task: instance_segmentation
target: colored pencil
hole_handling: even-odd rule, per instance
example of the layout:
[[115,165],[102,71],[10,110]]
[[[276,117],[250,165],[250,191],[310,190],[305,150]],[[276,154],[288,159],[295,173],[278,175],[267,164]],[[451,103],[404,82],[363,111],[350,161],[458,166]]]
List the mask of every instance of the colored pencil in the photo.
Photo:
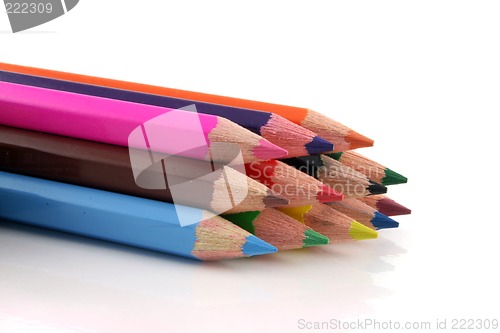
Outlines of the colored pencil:
[[243,229],[253,234],[257,237],[276,247],[280,251],[328,244],[330,239],[316,232],[304,224],[275,209],[268,208],[262,211],[245,212],[229,215],[223,215],[224,218],[234,223]]
[[411,209],[407,208],[386,196],[384,195],[376,195],[360,198],[359,200],[377,210],[383,214],[389,216],[404,215],[411,214]]
[[[234,213],[259,210],[269,207],[279,206],[287,204],[289,200],[274,194],[264,185],[226,166],[214,165],[208,162],[178,157],[165,168],[161,161],[155,164],[161,168],[150,167],[135,179],[128,148],[122,147],[4,126],[0,126],[0,170],[49,179],[84,186],[168,202],[185,205],[206,209],[218,213]],[[175,196],[171,192],[170,183],[174,186]],[[179,184],[184,184],[189,187],[179,189]],[[215,166],[219,169],[217,173],[212,173]]]
[[223,117],[259,135],[273,143],[287,150],[289,157],[316,154],[333,150],[333,144],[323,139],[312,132],[280,116],[267,112],[263,112],[195,101],[164,96],[148,94],[133,91],[117,89],[74,82],[53,79],[10,72],[0,71],[0,81],[33,86],[107,98],[174,109],[179,109],[194,104],[199,113],[208,114]]
[[279,210],[310,227],[314,230],[329,238],[332,243],[348,241],[369,239],[378,237],[378,233],[374,230],[356,221],[350,217],[324,204],[316,204],[312,205],[299,207],[289,207],[279,208]]
[[254,110],[274,113],[308,129],[334,144],[334,151],[344,151],[357,148],[372,146],[373,141],[342,124],[319,113],[306,108],[296,107],[262,102],[243,99],[196,92],[115,80],[50,70],[16,65],[3,63],[0,63],[0,70],[24,74],[44,77],[93,85],[102,86],[118,89],[140,92],[150,94],[177,98]]
[[369,195],[386,193],[388,189],[384,186],[374,182],[364,175],[341,163],[325,155],[312,155],[303,157],[285,159],[282,161],[293,167],[314,177],[335,190],[341,193],[346,197],[361,197]]
[[280,161],[273,160],[271,161],[257,162],[251,163],[246,165],[246,174],[250,177],[264,184],[275,193],[284,197],[289,200],[289,206],[301,206],[316,203],[338,201],[343,199],[343,195],[312,177]]
[[115,100],[29,86],[0,82],[0,124],[111,144],[142,149],[205,160],[211,156],[216,160],[222,162],[232,161],[240,152],[246,162],[265,160],[286,156],[286,151],[255,134],[221,117]]
[[386,185],[391,185],[407,183],[407,178],[396,172],[364,156],[356,152],[351,151],[341,152],[329,154],[327,155],[363,174],[370,178],[372,181]]
[[[0,172],[0,217],[19,222],[81,235],[201,260],[213,260],[233,258],[276,252],[276,248],[224,219],[199,209],[179,206],[141,198],[67,184],[15,174]],[[176,214],[182,209],[182,219]],[[181,222],[187,224],[183,228]]]
[[327,205],[344,214],[352,218],[366,226],[376,230],[391,228],[396,228],[400,225],[398,222],[379,212],[373,208],[366,204],[355,198],[347,198],[342,201],[333,203],[328,203]]

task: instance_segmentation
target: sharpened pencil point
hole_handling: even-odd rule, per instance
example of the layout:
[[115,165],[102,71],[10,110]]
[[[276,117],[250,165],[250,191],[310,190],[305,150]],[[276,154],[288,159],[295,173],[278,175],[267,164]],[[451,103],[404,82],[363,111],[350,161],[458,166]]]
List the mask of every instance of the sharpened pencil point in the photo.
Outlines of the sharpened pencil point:
[[312,141],[305,145],[306,148],[309,154],[318,154],[331,151],[334,149],[334,144],[324,139],[319,136],[315,136]]
[[349,142],[349,148],[350,150],[358,148],[369,147],[373,146],[374,145],[374,141],[373,140],[362,135],[353,130],[352,129],[344,139],[348,142]]
[[400,215],[404,215],[411,214],[411,210],[408,208],[398,203],[391,199],[387,198],[383,198],[377,202],[377,210],[378,210],[382,213],[388,216]]
[[285,206],[289,204],[289,200],[272,192],[272,191],[268,189],[267,194],[267,195],[263,200],[265,207],[270,208],[276,207]]
[[340,193],[336,191],[330,187],[326,185],[323,185],[320,193],[318,193],[317,197],[319,201],[323,203],[339,201],[343,200],[344,198],[343,194]]
[[329,238],[311,229],[309,229],[304,232],[305,239],[304,237],[303,243],[303,247],[309,247],[329,244],[330,241]]
[[253,148],[253,154],[258,158],[262,160],[268,160],[282,158],[288,155],[288,151],[264,139],[259,141],[259,145]]
[[247,256],[251,256],[267,254],[277,252],[277,248],[255,236],[251,235],[246,238],[246,242],[242,248],[243,253]]
[[386,167],[385,172],[385,177],[380,182],[384,185],[393,185],[407,183],[408,179],[402,175]]
[[383,185],[369,180],[370,184],[368,187],[368,190],[372,195],[383,194],[387,193],[387,187],[386,187]]
[[396,228],[400,225],[399,224],[398,222],[379,212],[375,212],[371,222],[373,225],[377,230],[379,229]]
[[349,229],[349,234],[353,239],[358,240],[370,239],[377,238],[378,236],[378,232],[354,220],[351,224],[350,231]]

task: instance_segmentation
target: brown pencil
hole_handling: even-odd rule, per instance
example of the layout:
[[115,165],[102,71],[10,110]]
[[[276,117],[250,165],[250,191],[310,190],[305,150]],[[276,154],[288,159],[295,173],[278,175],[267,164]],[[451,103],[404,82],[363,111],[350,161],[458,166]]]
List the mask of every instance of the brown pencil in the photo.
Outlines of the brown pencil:
[[[164,161],[153,164],[143,170],[135,177],[131,164],[129,150],[124,147],[110,145],[38,132],[29,131],[10,127],[0,126],[0,170],[24,174],[84,186],[168,202],[193,206],[214,211],[218,213],[227,212],[235,213],[245,211],[253,211],[285,204],[289,201],[275,194],[264,185],[226,166],[218,169],[207,176],[207,171],[213,171],[211,163],[179,157],[172,157],[168,164],[168,171],[163,170]],[[235,197],[241,199],[236,205],[234,201]],[[149,164],[150,160],[144,160],[144,164]]]

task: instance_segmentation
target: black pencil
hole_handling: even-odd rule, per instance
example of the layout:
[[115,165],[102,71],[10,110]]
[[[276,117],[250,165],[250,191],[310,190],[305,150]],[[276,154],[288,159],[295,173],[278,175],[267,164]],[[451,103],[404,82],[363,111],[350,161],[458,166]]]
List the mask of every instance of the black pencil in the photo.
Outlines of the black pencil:
[[387,193],[387,188],[380,184],[373,182],[366,176],[325,155],[312,155],[303,157],[285,159],[282,161],[293,167],[314,177],[335,190],[341,193],[346,197],[361,197],[369,195]]

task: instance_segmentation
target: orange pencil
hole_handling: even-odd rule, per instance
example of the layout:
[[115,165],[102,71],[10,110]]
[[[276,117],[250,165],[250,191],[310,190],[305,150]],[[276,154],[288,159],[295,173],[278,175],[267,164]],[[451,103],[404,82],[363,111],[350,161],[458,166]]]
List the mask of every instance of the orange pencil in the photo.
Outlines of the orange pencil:
[[96,77],[50,70],[17,65],[0,63],[0,70],[37,76],[47,77],[62,80],[126,90],[185,99],[196,101],[250,109],[259,111],[272,112],[308,129],[334,144],[334,152],[343,151],[358,148],[372,146],[373,141],[338,122],[308,108],[296,107],[237,98],[156,86]]

